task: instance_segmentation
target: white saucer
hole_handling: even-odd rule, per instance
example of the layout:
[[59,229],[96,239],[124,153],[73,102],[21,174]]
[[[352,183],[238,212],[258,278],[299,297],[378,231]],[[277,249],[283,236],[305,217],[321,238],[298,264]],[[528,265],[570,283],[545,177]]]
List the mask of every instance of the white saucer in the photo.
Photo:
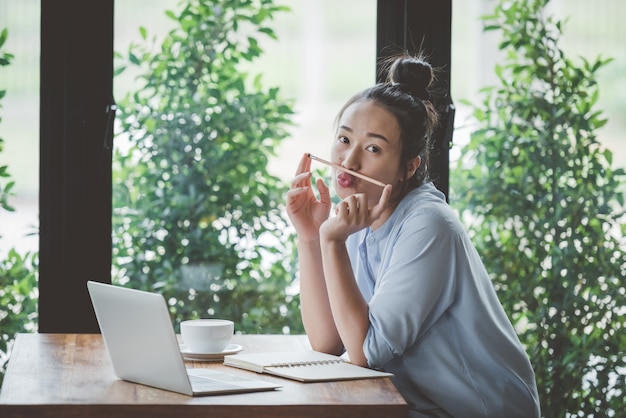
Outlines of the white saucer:
[[186,360],[201,361],[218,361],[222,360],[225,355],[235,354],[243,350],[243,346],[235,344],[229,344],[222,352],[212,353],[195,353],[186,348],[185,344],[180,344],[180,349],[184,359]]

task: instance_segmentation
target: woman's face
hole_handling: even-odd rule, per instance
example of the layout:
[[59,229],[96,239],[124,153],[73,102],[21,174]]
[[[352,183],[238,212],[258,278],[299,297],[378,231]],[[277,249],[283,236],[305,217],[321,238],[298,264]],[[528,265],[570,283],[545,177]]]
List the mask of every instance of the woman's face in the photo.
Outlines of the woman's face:
[[[394,115],[384,108],[371,101],[357,101],[345,109],[339,121],[337,130],[331,150],[331,158],[333,162],[351,170],[355,171],[387,184],[392,184],[396,190],[398,184],[404,177],[406,170],[400,168],[400,157],[402,149],[400,139],[400,130],[398,122]],[[333,182],[337,195],[342,199],[356,193],[365,193],[368,197],[370,208],[377,203],[381,195],[383,188],[337,169],[333,169]]]

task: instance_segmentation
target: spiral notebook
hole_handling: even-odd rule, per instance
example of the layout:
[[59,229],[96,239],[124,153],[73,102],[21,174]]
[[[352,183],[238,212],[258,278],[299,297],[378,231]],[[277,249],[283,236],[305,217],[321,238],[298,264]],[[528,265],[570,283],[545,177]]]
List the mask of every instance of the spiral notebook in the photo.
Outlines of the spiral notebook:
[[280,352],[245,354],[228,355],[224,357],[224,365],[261,373],[266,373],[303,382],[311,382],[364,379],[390,377],[391,373],[384,372],[354,365],[337,356],[309,350],[309,351]]

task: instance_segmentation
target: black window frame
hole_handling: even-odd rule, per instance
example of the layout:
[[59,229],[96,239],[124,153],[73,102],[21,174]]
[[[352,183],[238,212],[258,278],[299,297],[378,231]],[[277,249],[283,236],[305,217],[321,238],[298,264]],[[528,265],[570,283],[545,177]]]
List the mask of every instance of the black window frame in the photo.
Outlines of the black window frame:
[[39,266],[39,331],[48,333],[69,332],[87,333],[99,331],[86,286],[88,279],[110,283],[112,210],[111,149],[112,131],[108,127],[113,91],[113,0],[99,0],[95,2],[80,0],[41,1],[40,119],[40,190],[39,199],[40,221]]

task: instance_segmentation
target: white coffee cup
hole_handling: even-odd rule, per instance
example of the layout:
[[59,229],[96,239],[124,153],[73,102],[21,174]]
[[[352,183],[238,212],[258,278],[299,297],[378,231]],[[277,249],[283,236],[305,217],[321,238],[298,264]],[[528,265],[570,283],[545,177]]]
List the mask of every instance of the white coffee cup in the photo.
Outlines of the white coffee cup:
[[182,321],[180,325],[181,338],[186,347],[190,352],[197,353],[218,353],[223,351],[228,345],[234,333],[234,325],[233,321],[222,319],[198,319]]

